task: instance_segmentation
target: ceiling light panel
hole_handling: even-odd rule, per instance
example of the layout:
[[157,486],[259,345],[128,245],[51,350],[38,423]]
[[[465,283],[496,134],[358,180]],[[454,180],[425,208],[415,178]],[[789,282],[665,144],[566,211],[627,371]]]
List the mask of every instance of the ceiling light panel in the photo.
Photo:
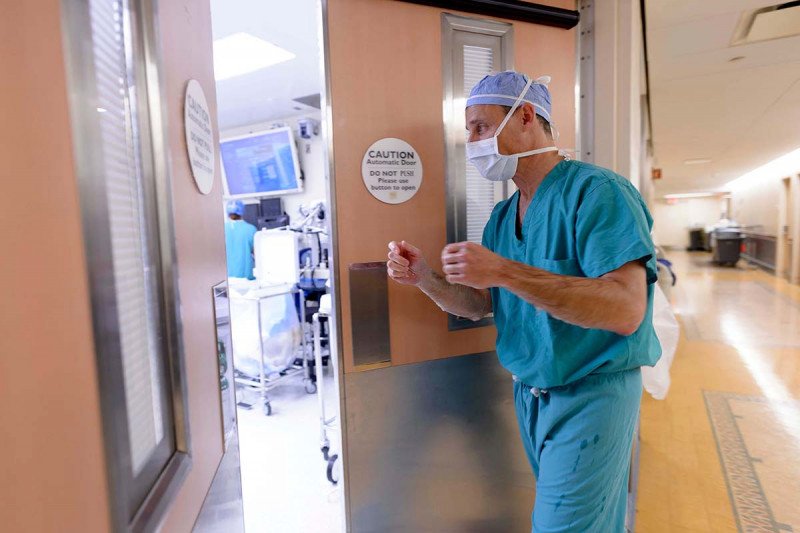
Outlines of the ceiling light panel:
[[685,199],[698,198],[711,197],[716,196],[721,194],[718,192],[698,192],[696,193],[690,193],[670,194],[664,195],[664,199]]
[[294,54],[274,44],[247,33],[239,32],[214,41],[213,45],[214,55],[214,64],[215,80],[220,81],[254,72],[296,58]]
[[771,179],[777,179],[790,176],[796,174],[800,174],[800,149],[796,149],[765,164],[729,182],[723,186],[723,190],[730,191],[738,189],[750,187],[760,182],[765,182]]

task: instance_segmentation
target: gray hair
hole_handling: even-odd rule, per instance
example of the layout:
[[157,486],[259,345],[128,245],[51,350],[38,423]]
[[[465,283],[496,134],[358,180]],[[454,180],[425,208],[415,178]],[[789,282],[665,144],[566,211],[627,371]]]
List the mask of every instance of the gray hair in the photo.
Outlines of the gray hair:
[[[542,116],[537,113],[536,117],[539,123],[548,137],[553,138],[552,128],[549,122]],[[506,114],[511,110],[511,106],[499,106],[503,108]]]

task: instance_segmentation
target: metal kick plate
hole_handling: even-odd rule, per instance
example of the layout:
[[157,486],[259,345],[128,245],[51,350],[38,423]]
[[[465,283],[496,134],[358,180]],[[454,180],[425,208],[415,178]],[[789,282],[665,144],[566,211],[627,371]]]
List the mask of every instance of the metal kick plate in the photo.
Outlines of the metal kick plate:
[[385,262],[353,263],[349,267],[350,297],[354,363],[357,366],[391,361],[390,342],[387,268]]
[[345,374],[347,462],[350,515],[349,527],[352,533],[402,532],[447,533],[530,533],[535,481],[520,436],[516,419],[511,376],[501,366],[494,352]]

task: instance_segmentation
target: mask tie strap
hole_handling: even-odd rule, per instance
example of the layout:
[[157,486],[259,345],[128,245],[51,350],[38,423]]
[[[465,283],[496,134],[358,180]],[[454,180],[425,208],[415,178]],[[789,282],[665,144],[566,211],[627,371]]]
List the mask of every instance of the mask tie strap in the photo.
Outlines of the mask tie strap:
[[517,154],[513,154],[513,157],[517,157],[517,158],[530,156],[548,152],[559,151],[559,149],[555,146],[549,146],[551,147],[546,147],[528,151],[519,153]]
[[522,92],[518,97],[514,104],[510,110],[505,117],[495,134],[494,137],[497,137],[501,132],[516,110],[519,106],[527,92],[533,83],[533,79],[529,79]]

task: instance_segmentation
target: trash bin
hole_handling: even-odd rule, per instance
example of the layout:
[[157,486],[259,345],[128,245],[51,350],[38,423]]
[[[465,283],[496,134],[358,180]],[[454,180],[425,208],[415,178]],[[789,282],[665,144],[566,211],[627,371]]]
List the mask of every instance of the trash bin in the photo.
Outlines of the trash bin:
[[707,251],[707,246],[706,233],[703,228],[693,228],[689,230],[689,244],[688,251]]
[[716,230],[713,234],[713,260],[716,264],[735,266],[740,258],[741,246],[743,238],[738,231],[726,230]]

